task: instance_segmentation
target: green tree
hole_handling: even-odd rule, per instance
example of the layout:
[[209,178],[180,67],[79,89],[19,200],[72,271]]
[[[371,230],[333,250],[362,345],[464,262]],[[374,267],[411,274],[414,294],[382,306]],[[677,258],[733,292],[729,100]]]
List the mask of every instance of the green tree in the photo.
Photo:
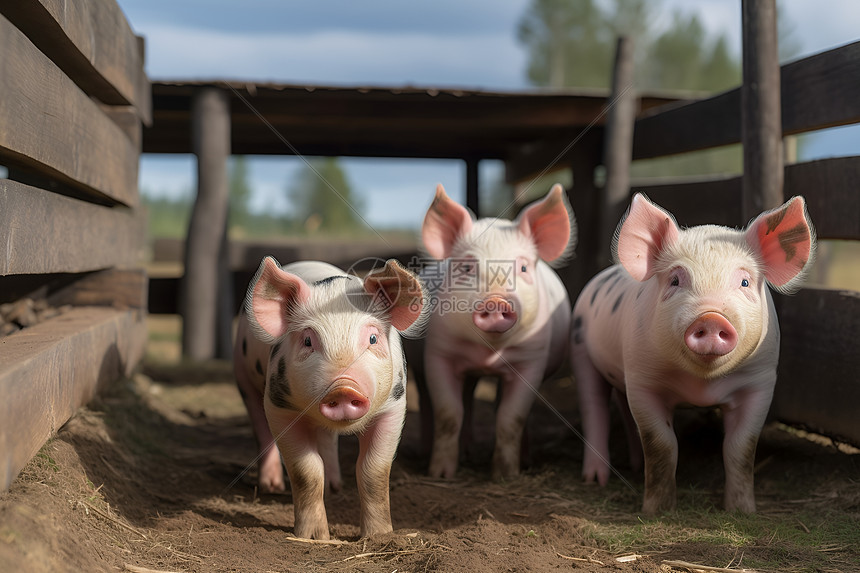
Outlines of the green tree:
[[693,14],[687,15],[680,11],[673,13],[673,22],[670,28],[656,38],[648,50],[650,64],[647,75],[642,82],[644,88],[718,91],[727,89],[739,84],[741,80],[741,63],[730,53],[725,35],[718,36],[715,41],[710,42],[698,17]]
[[321,158],[309,162],[298,174],[295,181],[288,189],[289,195],[293,203],[296,217],[308,232],[323,231],[338,233],[355,231],[364,225],[362,214],[363,202],[353,190],[344,171],[337,158]]
[[176,197],[158,196],[149,189],[141,189],[141,197],[147,213],[149,239],[162,238],[185,238],[192,206],[192,194],[190,190],[183,192]]
[[518,25],[518,40],[527,47],[529,54],[528,78],[533,84],[557,88],[574,85],[584,87],[604,87],[607,83],[611,53],[608,49],[602,12],[593,0],[584,0],[573,2],[566,0],[534,0]]
[[636,47],[637,85],[645,89],[722,90],[740,82],[740,62],[731,54],[724,34],[710,40],[697,15],[675,11],[671,26],[658,36],[653,28],[652,16],[660,0],[614,0],[605,4],[594,0],[533,0],[518,25],[518,39],[527,48],[529,59],[527,76],[534,85],[553,87],[608,87],[617,36],[624,34],[632,37]]
[[517,32],[519,41],[527,48],[529,55],[528,78],[535,85],[557,88],[566,87],[608,87],[616,40],[619,35],[629,35],[636,40],[647,35],[650,26],[652,1],[646,0],[613,0],[606,9],[601,8],[601,3],[594,0],[534,0],[520,21]]

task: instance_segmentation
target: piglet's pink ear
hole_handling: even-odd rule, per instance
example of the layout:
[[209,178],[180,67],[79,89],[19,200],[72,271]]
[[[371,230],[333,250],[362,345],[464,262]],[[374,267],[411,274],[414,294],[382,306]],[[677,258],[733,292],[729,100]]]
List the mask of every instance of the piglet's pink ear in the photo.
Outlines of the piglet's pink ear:
[[750,224],[745,233],[745,238],[747,242],[759,256],[764,266],[764,274],[769,283],[779,291],[790,291],[799,282],[814,257],[816,242],[814,230],[807,213],[804,199],[797,195],[778,208],[762,213]]
[[654,274],[657,258],[664,249],[679,239],[679,229],[672,215],[647,199],[643,194],[636,194],[626,216],[622,220],[616,233],[614,248],[617,259],[634,279],[641,281],[647,280]]
[[308,301],[311,294],[310,287],[299,277],[282,270],[273,257],[265,257],[246,295],[245,309],[255,335],[263,342],[270,344],[285,334],[288,327],[288,314],[291,306]]
[[424,289],[419,279],[412,272],[402,267],[395,259],[389,259],[382,268],[375,269],[368,274],[364,282],[365,291],[372,296],[374,307],[380,308],[389,314],[391,323],[394,328],[402,332],[413,327],[420,329],[425,307]]
[[471,230],[473,222],[470,212],[464,207],[452,200],[445,192],[443,186],[439,184],[436,189],[435,197],[424,218],[422,229],[422,239],[427,252],[436,259],[444,259],[449,257],[456,241]]
[[425,316],[424,309],[424,288],[418,278],[408,270],[403,268],[395,259],[389,259],[382,268],[371,271],[364,280],[364,288],[373,298],[374,307],[381,308],[391,316],[391,325],[401,332],[414,327],[418,329],[422,328],[421,319]]
[[569,208],[564,191],[561,185],[555,184],[543,199],[532,204],[522,211],[516,221],[521,232],[533,238],[540,258],[548,262],[558,259],[567,254],[575,242],[575,224],[572,212]]

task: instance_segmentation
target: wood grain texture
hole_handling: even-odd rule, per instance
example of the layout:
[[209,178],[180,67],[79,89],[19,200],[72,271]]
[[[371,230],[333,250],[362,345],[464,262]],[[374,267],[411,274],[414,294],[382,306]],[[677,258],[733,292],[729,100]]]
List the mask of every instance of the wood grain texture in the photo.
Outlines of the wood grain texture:
[[60,0],[18,0],[0,3],[0,11],[85,92],[105,104],[134,106],[138,117],[147,124],[151,123],[151,91],[144,70],[144,56],[140,39],[134,34],[115,0],[91,0],[84,2],[71,2]]
[[132,309],[146,310],[148,295],[148,278],[144,269],[125,270],[109,269],[85,274],[70,284],[49,295],[48,302],[53,306],[71,305],[78,306],[108,306],[122,310]]
[[743,214],[745,219],[751,219],[765,210],[776,208],[782,204],[783,178],[784,173],[783,164],[780,69],[777,45],[776,0],[742,0],[743,44],[743,82],[741,88],[741,128],[744,168],[742,183]]
[[786,423],[802,425],[820,433],[860,444],[860,419],[857,408],[860,403],[860,350],[857,345],[860,338],[860,296],[859,292],[821,289],[804,289],[792,296],[775,295],[779,316],[782,337],[778,379],[771,411],[772,416]]
[[183,355],[198,360],[215,358],[217,333],[218,286],[226,277],[222,277],[220,259],[228,254],[222,251],[223,237],[226,230],[229,196],[229,183],[227,173],[227,161],[230,154],[230,118],[228,93],[218,88],[202,88],[194,99],[194,151],[197,157],[198,188],[188,227],[181,294],[183,323],[182,338]]
[[611,259],[611,242],[619,220],[624,213],[629,202],[630,175],[633,131],[638,106],[633,88],[634,76],[634,40],[623,35],[617,39],[610,100],[615,103],[608,109],[605,133],[603,162],[606,168],[606,182],[604,186],[598,211],[601,259]]
[[[782,133],[788,135],[860,122],[860,41],[781,66]],[[637,120],[634,135],[633,159],[645,159],[711,148],[741,142],[741,125],[740,120],[741,100],[740,87],[709,98],[686,104],[673,104],[651,110]]]
[[[860,240],[860,194],[857,189],[860,178],[860,156],[819,160],[785,166],[783,201],[800,194],[807,200],[807,207],[819,239]],[[744,227],[749,221],[741,213],[741,177],[684,179],[635,185],[631,188],[631,194],[641,192],[674,214],[679,224],[683,226],[706,224],[717,224],[732,227]]]
[[139,150],[118,126],[100,110],[98,104],[94,102],[4,17],[0,16],[0,81],[4,96],[0,100],[0,158],[14,165],[21,165],[58,179],[100,199],[132,206],[138,203],[137,184]]
[[141,214],[123,207],[109,208],[66,197],[9,180],[0,180],[0,246],[0,275],[85,272],[119,266],[127,268],[136,266],[142,255],[145,236],[144,220]]
[[128,374],[141,358],[146,339],[146,330],[142,312],[136,311],[119,311],[114,309],[80,307],[12,335],[0,339],[0,491],[7,489],[23,466],[73,413],[92,398],[100,387]]
[[740,227],[745,224],[741,212],[741,177],[719,178],[684,180],[637,185],[631,188],[631,194],[640,192],[674,215],[679,225],[686,227],[705,224],[714,224],[732,227]]
[[784,192],[786,198],[797,195],[803,195],[807,202],[807,208],[820,239],[860,240],[860,157],[849,157],[825,159],[786,166]]

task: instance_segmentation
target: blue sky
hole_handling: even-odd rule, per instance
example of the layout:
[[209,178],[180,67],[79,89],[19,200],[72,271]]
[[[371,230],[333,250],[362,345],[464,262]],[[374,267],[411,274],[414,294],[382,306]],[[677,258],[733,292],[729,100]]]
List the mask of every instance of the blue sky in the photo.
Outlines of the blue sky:
[[[485,89],[526,89],[526,55],[516,40],[516,26],[530,0],[435,0],[431,1],[345,0],[118,0],[135,32],[147,38],[147,73],[151,79],[238,79],[265,82],[336,85],[433,86]],[[375,227],[402,224],[418,227],[437,183],[442,182],[453,196],[462,200],[465,175],[464,165],[457,161],[347,159],[343,161],[353,187],[365,197],[367,218]],[[793,23],[804,56],[860,39],[860,0],[784,0],[780,4]],[[734,50],[740,52],[740,0],[661,0],[655,15],[655,26],[667,25],[674,9],[698,13],[709,34],[726,33]],[[300,165],[297,158],[252,158],[249,164],[255,196],[251,208],[289,211],[285,191]],[[189,156],[143,156],[140,179],[141,188],[152,194],[188,193],[194,186],[194,162]],[[804,149],[807,159],[838,155],[860,154],[860,129],[843,128],[812,136]],[[481,165],[484,178],[501,176],[499,164]]]

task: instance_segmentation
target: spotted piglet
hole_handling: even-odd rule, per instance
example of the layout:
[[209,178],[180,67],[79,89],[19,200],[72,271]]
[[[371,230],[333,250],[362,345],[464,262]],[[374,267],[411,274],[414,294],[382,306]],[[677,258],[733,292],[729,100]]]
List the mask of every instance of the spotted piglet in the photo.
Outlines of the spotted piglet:
[[644,454],[645,482],[643,513],[650,514],[674,509],[676,501],[675,476],[678,448],[673,426],[673,410],[679,404],[721,407],[725,431],[723,454],[726,478],[725,509],[755,512],[753,470],[756,446],[771,400],[776,380],[779,349],[779,325],[768,286],[785,293],[797,286],[814,255],[815,237],[802,197],[795,197],[778,208],[757,216],[744,231],[711,225],[680,229],[673,216],[641,195],[636,195],[616,234],[614,249],[618,263],[600,273],[587,284],[578,298],[572,316],[572,360],[579,391],[585,436],[584,479],[605,484],[609,476],[609,397],[613,386],[636,424],[628,435],[639,435],[642,444],[630,443],[633,464]]
[[496,418],[496,436],[492,472],[495,479],[511,478],[519,474],[521,446],[526,420],[540,384],[564,363],[568,346],[570,303],[562,282],[547,262],[562,262],[575,243],[574,220],[561,185],[555,185],[544,198],[526,207],[515,220],[484,218],[475,221],[467,209],[450,199],[440,184],[421,228],[424,247],[435,260],[421,271],[433,301],[423,358],[424,370],[416,369],[416,382],[426,385],[432,404],[435,429],[429,472],[434,477],[453,477],[458,464],[459,440],[464,420],[464,384],[486,375],[499,378],[501,391]]
[[392,531],[389,504],[389,474],[405,418],[405,364],[399,333],[421,325],[424,298],[422,286],[416,277],[392,259],[362,280],[323,262],[297,262],[281,268],[273,258],[265,258],[251,284],[239,322],[234,353],[234,367],[238,385],[250,415],[260,450],[259,488],[266,493],[285,490],[279,450],[290,478],[295,514],[295,536],[328,540],[329,534],[324,502],[326,485],[336,492],[342,485],[336,442],[340,434],[358,434],[360,449],[356,469],[361,510],[360,527],[362,537]]

